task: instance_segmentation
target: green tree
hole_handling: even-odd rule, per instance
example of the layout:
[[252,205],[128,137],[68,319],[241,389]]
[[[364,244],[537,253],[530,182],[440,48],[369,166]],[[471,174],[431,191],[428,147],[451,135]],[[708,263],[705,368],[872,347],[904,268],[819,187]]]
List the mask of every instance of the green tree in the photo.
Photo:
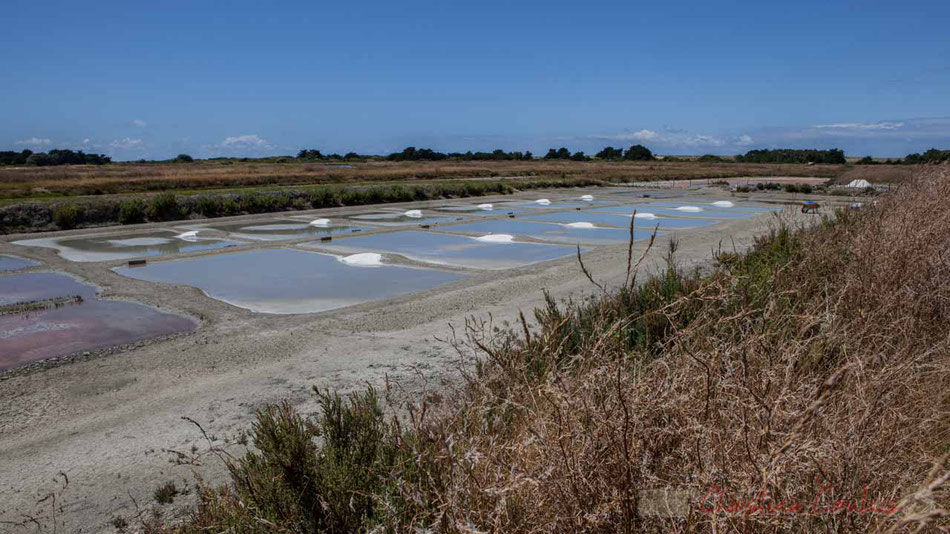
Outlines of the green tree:
[[608,147],[606,147],[595,155],[596,158],[606,160],[617,160],[622,158],[623,152],[621,148]]
[[642,145],[640,144],[629,147],[622,158],[629,161],[650,161],[655,159],[654,155],[649,149]]
[[319,150],[311,149],[304,149],[299,151],[297,155],[297,159],[310,160],[320,160],[325,158]]

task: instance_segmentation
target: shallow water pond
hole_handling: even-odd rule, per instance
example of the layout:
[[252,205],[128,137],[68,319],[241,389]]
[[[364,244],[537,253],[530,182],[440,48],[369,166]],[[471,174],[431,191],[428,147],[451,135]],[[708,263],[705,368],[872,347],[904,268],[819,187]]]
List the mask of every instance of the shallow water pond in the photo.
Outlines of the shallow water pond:
[[597,212],[612,213],[619,213],[627,215],[631,214],[635,208],[638,213],[651,213],[659,216],[677,218],[681,217],[690,218],[731,219],[746,218],[755,216],[755,213],[742,211],[726,211],[722,209],[707,209],[709,206],[701,206],[694,204],[685,204],[681,205],[699,208],[699,211],[688,211],[678,210],[672,207],[665,207],[647,203],[634,206],[621,206],[600,208],[596,208]]
[[603,201],[553,201],[549,204],[540,204],[536,202],[527,201],[525,202],[507,202],[501,203],[496,206],[498,209],[519,208],[548,209],[552,210],[559,209],[563,210],[566,209],[589,208],[601,204],[608,203]]
[[[507,234],[530,237],[541,240],[564,243],[607,244],[625,243],[629,241],[629,230],[615,227],[571,227],[564,224],[533,222],[522,220],[499,220],[480,221],[445,227],[441,230],[481,235],[490,234]],[[648,239],[651,232],[636,230],[635,235],[635,240]]]
[[422,216],[411,216],[407,215],[403,212],[371,212],[346,216],[349,219],[370,223],[382,226],[402,226],[426,224],[437,224],[450,222],[454,222],[458,218],[447,216],[434,216],[424,212]]
[[25,302],[70,296],[79,296],[83,298],[90,298],[95,296],[97,292],[94,286],[82,283],[67,275],[49,272],[32,272],[20,274],[0,276],[0,306],[6,306]]
[[121,301],[99,300],[94,286],[79,281],[65,274],[41,272],[0,276],[0,305],[7,306],[11,304],[65,297],[81,296],[81,300],[71,300],[56,307],[45,308],[39,307],[25,311],[28,307],[7,309],[0,317],[0,369],[7,369],[35,361],[68,355],[80,351],[91,351],[164,335],[195,330],[197,322],[185,317],[165,313],[141,304]]
[[0,271],[7,271],[27,268],[40,265],[39,263],[26,259],[13,256],[0,254]]
[[450,205],[440,206],[436,208],[438,211],[461,212],[471,216],[501,216],[509,214],[522,214],[533,213],[534,210],[513,207],[502,203],[493,203],[491,209],[480,208],[478,204],[464,205]]
[[[632,209],[628,209],[627,214],[613,213],[601,213],[588,211],[578,212],[560,212],[548,213],[525,217],[524,220],[557,222],[566,224],[582,222],[588,222],[597,225],[611,225],[625,228],[629,228]],[[658,217],[654,219],[646,219],[638,218],[635,225],[635,229],[652,229],[658,225],[662,228],[694,228],[713,225],[721,221],[713,219]]]
[[[662,201],[650,202],[649,205],[653,206],[674,208],[680,206],[688,205],[700,207],[706,210],[740,211],[755,212],[766,212],[781,211],[785,207],[778,205],[772,205],[748,203],[741,200],[731,199],[665,199]],[[713,204],[716,202],[731,202],[734,206],[725,206]]]
[[171,230],[159,230],[151,232],[53,238],[44,238],[15,241],[17,245],[42,247],[56,249],[59,255],[68,260],[78,262],[93,262],[119,260],[147,256],[159,256],[222,248],[239,245],[239,242],[179,233]]
[[504,243],[484,241],[471,237],[421,231],[402,231],[392,233],[352,237],[335,241],[331,244],[309,243],[301,246],[316,246],[335,251],[371,251],[398,254],[413,260],[428,263],[485,269],[505,269],[573,255],[576,251],[573,247],[543,244],[514,242]]
[[370,227],[341,224],[313,225],[307,222],[289,221],[272,221],[270,222],[219,224],[206,226],[207,228],[227,232],[230,237],[253,240],[266,241],[273,241],[286,240],[311,236],[316,237],[335,235],[372,230]]
[[463,274],[439,270],[392,265],[356,266],[345,263],[337,256],[292,249],[264,249],[252,251],[154,263],[138,268],[123,267],[114,269],[118,274],[142,280],[196,287],[210,297],[256,312],[280,314],[320,312],[371,301],[384,299],[429,289],[465,278]]

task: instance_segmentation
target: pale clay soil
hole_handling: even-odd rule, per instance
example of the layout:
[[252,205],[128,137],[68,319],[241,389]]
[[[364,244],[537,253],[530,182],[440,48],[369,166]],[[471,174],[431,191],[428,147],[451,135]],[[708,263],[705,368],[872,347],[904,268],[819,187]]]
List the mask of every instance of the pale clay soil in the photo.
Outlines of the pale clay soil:
[[[180,286],[161,286],[120,276],[109,270],[125,262],[77,263],[61,259],[53,249],[27,248],[8,243],[23,236],[0,237],[0,251],[42,261],[48,270],[67,272],[99,285],[105,298],[128,299],[199,318],[202,324],[196,332],[117,353],[95,357],[28,373],[12,374],[0,381],[0,531],[37,531],[29,521],[20,527],[2,521],[23,522],[26,514],[40,515],[49,521],[51,504],[36,502],[60,484],[55,480],[61,471],[69,477],[69,487],[57,496],[59,532],[110,532],[112,516],[128,517],[155,504],[151,495],[158,485],[173,480],[180,489],[192,486],[194,469],[208,482],[225,482],[226,473],[221,462],[208,456],[200,467],[175,466],[166,450],[206,449],[206,442],[197,427],[181,418],[192,418],[236,453],[243,449],[232,440],[250,427],[254,409],[286,398],[306,413],[314,413],[313,384],[351,392],[371,384],[383,388],[387,377],[403,398],[419,398],[421,391],[442,389],[458,383],[459,356],[442,340],[451,336],[450,323],[460,332],[467,317],[493,318],[496,324],[514,320],[521,309],[530,319],[544,288],[560,299],[591,294],[593,289],[572,257],[512,270],[478,273],[467,280],[422,293],[311,315],[260,315],[208,298],[197,289]],[[753,218],[728,220],[711,227],[667,232],[657,243],[644,265],[650,270],[659,266],[670,234],[678,238],[680,266],[707,265],[716,247],[743,249],[767,229],[774,216],[762,214]],[[592,247],[583,260],[597,279],[616,285],[624,275],[627,245]],[[720,189],[683,190],[657,192],[657,196],[695,196],[709,200],[734,197]],[[520,193],[518,199],[578,197],[584,190],[555,190]],[[791,201],[806,197],[781,193],[754,193],[733,199]],[[162,228],[187,222],[59,233],[66,235]],[[323,217],[371,210],[364,206],[312,212]],[[452,201],[476,204],[512,200],[509,195]],[[792,221],[815,221],[818,217],[802,217],[795,206],[782,212]],[[225,221],[265,220],[274,214],[221,219]],[[308,240],[258,243],[253,247],[277,247]],[[451,202],[411,203],[423,208]],[[605,190],[593,188],[595,198],[604,198]],[[643,242],[635,243],[635,257],[643,250]],[[834,203],[847,202],[847,197],[827,198]],[[188,503],[190,495],[175,502]]]

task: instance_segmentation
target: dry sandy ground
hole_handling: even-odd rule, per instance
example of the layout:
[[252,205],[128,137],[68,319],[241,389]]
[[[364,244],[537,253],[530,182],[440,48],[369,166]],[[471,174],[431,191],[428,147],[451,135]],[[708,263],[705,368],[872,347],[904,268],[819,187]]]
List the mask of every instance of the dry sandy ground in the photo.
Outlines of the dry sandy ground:
[[[155,285],[119,276],[108,269],[121,263],[72,263],[61,259],[51,250],[22,248],[0,241],[0,251],[42,260],[50,269],[71,272],[103,287],[103,296],[137,301],[199,317],[203,323],[197,332],[124,352],[0,380],[0,521],[25,522],[27,514],[42,517],[49,527],[52,501],[36,502],[60,485],[59,472],[68,475],[69,486],[57,496],[59,532],[109,531],[112,516],[132,516],[138,507],[154,506],[151,492],[162,483],[173,480],[179,488],[191,486],[193,468],[209,481],[225,481],[222,463],[210,458],[200,467],[175,466],[166,450],[190,451],[193,446],[203,449],[207,445],[198,429],[182,417],[192,418],[221,441],[248,430],[254,408],[286,398],[306,412],[314,412],[311,386],[329,386],[346,391],[389,380],[411,394],[452,383],[457,377],[458,356],[440,339],[450,336],[449,323],[460,327],[468,316],[493,317],[496,322],[515,318],[519,309],[529,312],[541,302],[543,288],[560,298],[592,293],[575,259],[569,258],[514,270],[487,273],[459,283],[411,296],[313,315],[259,315],[210,299],[191,287],[169,287],[155,292]],[[706,263],[717,246],[744,248],[769,225],[770,214],[749,219],[727,221],[711,228],[676,232],[680,245],[678,257],[683,265]],[[589,269],[600,279],[616,283],[625,268],[626,246],[596,247],[584,257]],[[654,266],[664,252],[666,238],[661,238],[651,254]],[[37,531],[28,520],[22,528],[0,522],[0,530]],[[793,199],[790,195],[777,193],[751,195],[752,199]],[[717,189],[688,193],[719,198],[730,195]],[[550,198],[577,196],[580,191],[547,192]],[[796,209],[785,211],[800,220]],[[533,199],[547,194],[532,191]]]

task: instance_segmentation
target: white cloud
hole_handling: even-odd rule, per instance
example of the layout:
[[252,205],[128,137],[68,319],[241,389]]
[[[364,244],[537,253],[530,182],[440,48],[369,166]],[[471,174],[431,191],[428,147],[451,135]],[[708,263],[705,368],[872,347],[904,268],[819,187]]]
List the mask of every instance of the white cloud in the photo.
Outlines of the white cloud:
[[625,141],[652,141],[657,139],[661,136],[657,132],[646,129],[642,129],[635,132],[629,132],[618,134],[613,134],[598,136],[604,138]]
[[139,119],[135,119],[130,122],[130,125],[134,127],[143,128],[147,126],[147,125],[146,121]]
[[642,129],[638,131],[631,134],[631,138],[636,140],[645,141],[649,141],[657,139],[658,135],[655,131],[653,131],[646,129]]
[[223,146],[228,147],[267,147],[271,144],[266,140],[254,134],[243,134],[245,135],[231,136],[226,138],[223,143]]
[[667,130],[660,132],[644,129],[638,131],[607,135],[595,136],[594,138],[621,141],[634,141],[648,143],[670,147],[720,147],[727,144],[725,140],[716,136],[701,134],[694,134],[680,130]]
[[749,146],[755,143],[752,137],[746,134],[743,134],[737,138],[734,142],[737,146]]
[[126,138],[113,140],[109,146],[115,149],[128,149],[141,148],[144,142],[140,139],[135,139],[127,137]]
[[815,128],[822,129],[862,130],[891,130],[898,129],[904,126],[904,122],[891,122],[861,123],[853,122],[851,123],[836,123],[820,125],[816,125]]
[[43,146],[47,146],[51,144],[51,140],[48,138],[41,138],[33,137],[28,139],[17,141],[13,144],[18,145],[34,146],[36,147]]

